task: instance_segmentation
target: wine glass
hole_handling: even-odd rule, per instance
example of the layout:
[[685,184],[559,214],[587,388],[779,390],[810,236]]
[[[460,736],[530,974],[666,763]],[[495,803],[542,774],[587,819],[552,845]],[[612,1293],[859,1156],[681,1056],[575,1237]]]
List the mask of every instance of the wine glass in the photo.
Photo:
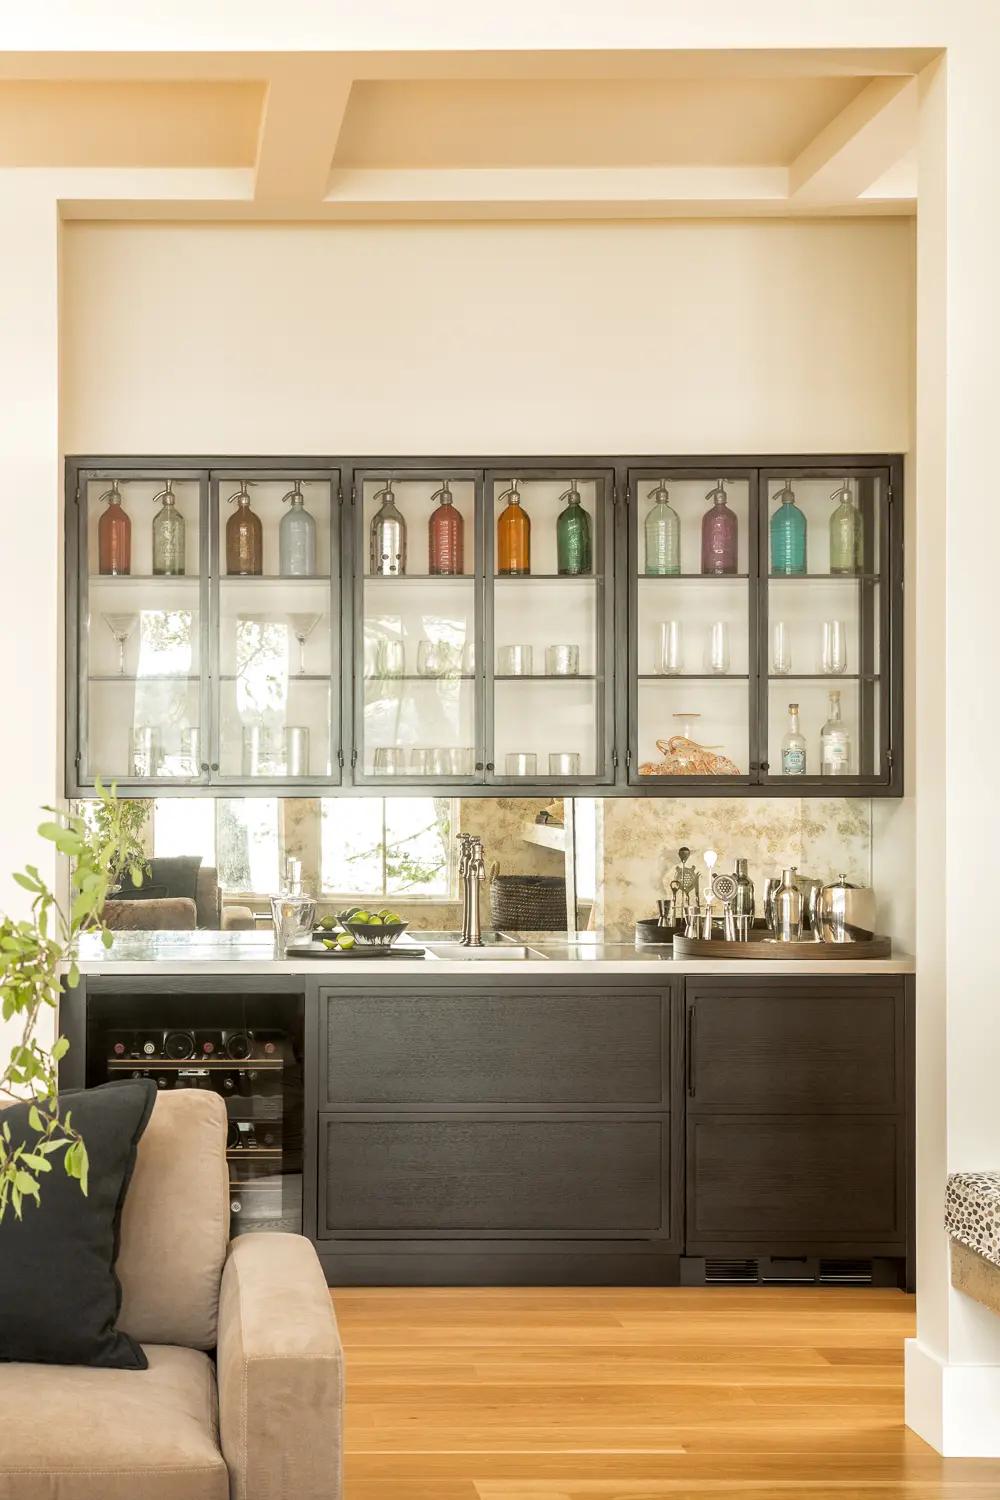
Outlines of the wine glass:
[[297,676],[304,676],[306,671],[305,660],[305,642],[323,617],[321,613],[310,614],[296,613],[288,616],[294,635],[300,646],[300,662]]
[[125,677],[125,646],[138,623],[139,618],[137,614],[104,613],[102,617],[119,646],[120,657],[119,664],[119,675]]

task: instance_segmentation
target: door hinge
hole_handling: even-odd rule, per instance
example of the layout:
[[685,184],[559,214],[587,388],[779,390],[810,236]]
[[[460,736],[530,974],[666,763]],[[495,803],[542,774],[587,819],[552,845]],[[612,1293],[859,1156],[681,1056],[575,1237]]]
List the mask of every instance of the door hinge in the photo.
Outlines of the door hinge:
[[894,752],[892,748],[888,748],[885,753],[887,765],[890,770],[892,769],[894,762]]
[[358,494],[358,489],[356,484],[352,485],[351,502],[352,507],[357,504]]
[[630,749],[626,751],[625,760],[626,768],[629,768],[631,765],[631,753]]
[[343,506],[343,491],[342,484],[338,481],[337,493],[338,501],[338,506],[342,508]]
[[617,751],[612,751],[612,764],[613,768],[617,768],[619,763],[619,759]]
[[887,488],[887,503],[891,505],[894,500],[894,493],[893,488],[890,484]]
[[358,756],[356,748],[351,750],[351,760],[350,764],[352,769],[356,766],[357,762]]
[[78,770],[82,763],[82,752],[77,751],[74,757],[74,763]]
[[344,755],[342,749],[338,749],[337,756],[338,765],[341,770],[344,768]]
[[75,491],[75,503],[79,505],[81,498],[81,489],[78,485]]

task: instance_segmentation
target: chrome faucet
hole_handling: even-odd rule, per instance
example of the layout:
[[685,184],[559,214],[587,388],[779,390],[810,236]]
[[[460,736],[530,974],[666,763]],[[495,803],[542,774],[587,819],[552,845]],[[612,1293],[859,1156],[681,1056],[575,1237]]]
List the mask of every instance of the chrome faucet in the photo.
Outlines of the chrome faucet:
[[483,946],[480,919],[480,888],[486,876],[481,837],[473,834],[460,834],[459,876],[463,884],[463,919],[462,946]]

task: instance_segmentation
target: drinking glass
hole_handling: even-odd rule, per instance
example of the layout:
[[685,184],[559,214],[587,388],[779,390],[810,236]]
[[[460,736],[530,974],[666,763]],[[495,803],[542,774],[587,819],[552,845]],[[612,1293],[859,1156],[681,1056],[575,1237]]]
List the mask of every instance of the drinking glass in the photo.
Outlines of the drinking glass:
[[472,677],[475,675],[476,663],[476,650],[475,643],[471,641],[464,646],[462,654],[462,675],[466,677]]
[[499,676],[525,676],[533,674],[533,651],[531,645],[512,645],[499,647],[497,651],[497,672]]
[[682,623],[678,620],[671,620],[659,624],[659,654],[656,669],[659,674],[672,676],[681,674],[683,663]]
[[423,677],[433,677],[439,675],[439,647],[437,642],[427,639],[421,639],[418,644],[417,659],[417,674]]
[[789,626],[783,620],[774,623],[772,635],[772,675],[782,676],[787,675],[791,672],[791,638]]
[[574,676],[579,675],[580,667],[580,649],[578,645],[553,645],[545,648],[545,666],[546,674],[550,676]]
[[554,752],[549,754],[549,775],[564,776],[580,776],[581,764],[581,758],[579,753],[573,752]]
[[139,618],[137,614],[104,613],[102,617],[107,625],[119,647],[119,675],[125,676],[125,645],[138,624]]
[[438,776],[446,776],[450,774],[450,751],[445,748],[432,748],[427,751],[428,763],[427,770],[429,775]]
[[389,678],[403,676],[405,669],[405,654],[403,641],[384,638],[379,642],[378,659],[378,670],[381,677]]
[[430,760],[431,752],[424,748],[415,748],[410,750],[409,771],[411,775],[428,775],[431,769]]
[[469,747],[453,747],[448,750],[448,764],[449,774],[458,777],[464,777],[472,774],[474,763],[474,757],[473,750]]
[[728,622],[718,621],[711,624],[706,665],[711,674],[724,675],[728,673],[730,668],[730,634]]
[[822,625],[821,660],[821,672],[828,675],[838,675],[846,672],[847,662],[846,629],[844,621],[824,621]]
[[376,747],[374,755],[374,771],[376,775],[387,776],[405,774],[405,751],[398,747]]
[[305,659],[305,643],[311,633],[322,618],[321,612],[313,614],[290,614],[289,619],[293,633],[300,646],[300,661],[297,675],[304,676],[306,668]]
[[460,675],[461,661],[462,654],[459,648],[448,642],[439,642],[437,649],[438,676],[445,677],[456,677]]
[[505,755],[505,775],[510,776],[537,776],[537,754],[524,752],[512,752]]

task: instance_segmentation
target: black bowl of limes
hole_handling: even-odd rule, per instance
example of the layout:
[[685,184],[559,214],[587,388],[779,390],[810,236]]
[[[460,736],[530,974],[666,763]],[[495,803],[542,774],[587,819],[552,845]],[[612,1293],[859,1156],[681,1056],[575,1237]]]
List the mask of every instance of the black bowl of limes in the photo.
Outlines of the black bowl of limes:
[[360,909],[341,914],[340,921],[345,931],[360,944],[388,948],[407,930],[409,924],[389,908],[376,912]]

